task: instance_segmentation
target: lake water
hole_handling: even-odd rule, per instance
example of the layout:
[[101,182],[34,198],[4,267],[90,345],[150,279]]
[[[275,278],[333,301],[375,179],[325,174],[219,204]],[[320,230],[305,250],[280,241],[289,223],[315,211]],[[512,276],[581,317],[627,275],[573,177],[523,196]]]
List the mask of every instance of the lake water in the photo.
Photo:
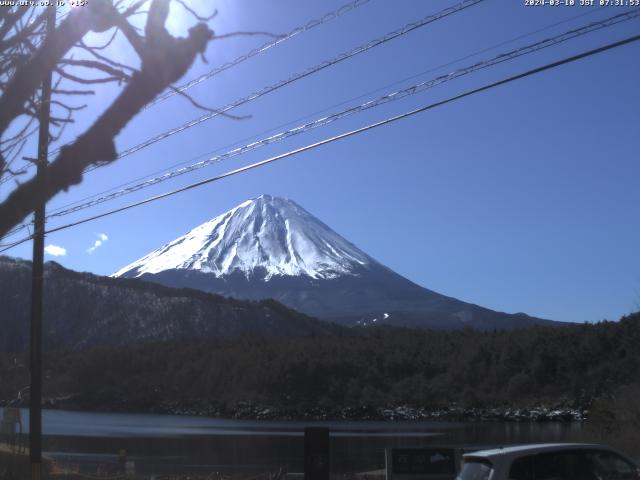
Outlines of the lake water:
[[[442,445],[470,448],[521,443],[567,441],[580,429],[580,424],[554,423],[479,422],[469,423],[400,421],[396,422],[364,421],[297,422],[289,421],[251,421],[168,415],[95,413],[54,410],[44,410],[43,415],[44,447],[46,454],[62,463],[88,465],[88,469],[99,464],[117,464],[119,450],[124,449],[127,453],[127,459],[135,462],[137,471],[143,473],[178,471],[201,472],[257,472],[276,471],[281,467],[290,472],[303,471],[303,431],[306,426],[324,426],[331,430],[331,467],[333,472],[355,472],[384,468],[384,450],[388,447],[415,447],[433,445]],[[23,429],[28,432],[28,411],[22,409]]]

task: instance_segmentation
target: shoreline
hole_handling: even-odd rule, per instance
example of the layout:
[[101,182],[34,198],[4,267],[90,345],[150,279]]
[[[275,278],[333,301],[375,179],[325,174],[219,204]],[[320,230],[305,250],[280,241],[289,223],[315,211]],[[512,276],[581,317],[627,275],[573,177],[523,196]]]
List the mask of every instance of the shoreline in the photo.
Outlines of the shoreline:
[[[487,407],[464,407],[453,404],[442,407],[418,407],[407,405],[377,407],[371,406],[349,407],[295,407],[266,405],[257,403],[241,402],[231,407],[221,407],[214,404],[200,401],[184,402],[163,402],[153,405],[142,405],[122,400],[115,405],[90,405],[72,396],[57,398],[48,398],[43,401],[43,408],[55,410],[70,410],[99,413],[157,414],[192,416],[240,420],[299,421],[430,421],[455,422],[558,422],[562,423],[581,422],[587,420],[589,410],[584,406],[563,403],[554,405],[537,404],[523,407],[509,406]],[[0,408],[6,407],[8,402],[0,399]],[[27,404],[16,405],[21,408],[28,408]]]

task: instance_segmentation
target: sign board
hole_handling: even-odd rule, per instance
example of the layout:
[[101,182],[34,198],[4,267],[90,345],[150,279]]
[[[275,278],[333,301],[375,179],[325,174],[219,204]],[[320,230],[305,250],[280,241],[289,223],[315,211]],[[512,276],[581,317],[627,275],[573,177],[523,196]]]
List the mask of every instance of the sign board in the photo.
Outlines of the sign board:
[[309,427],[304,429],[304,480],[329,480],[330,468],[330,462],[329,449],[330,445],[329,436],[329,429],[320,427]]
[[[21,423],[20,410],[17,408],[5,407],[3,413],[0,419],[0,433],[12,435],[18,433],[22,433],[22,427]],[[18,426],[20,427],[18,430]]]
[[135,462],[131,460],[127,460],[125,463],[125,474],[127,477],[131,477],[135,476]]
[[453,479],[456,475],[458,468],[459,460],[459,456],[454,448],[446,447],[426,447],[424,448],[394,448],[386,450],[386,460],[387,480],[395,480],[423,478],[428,479]]

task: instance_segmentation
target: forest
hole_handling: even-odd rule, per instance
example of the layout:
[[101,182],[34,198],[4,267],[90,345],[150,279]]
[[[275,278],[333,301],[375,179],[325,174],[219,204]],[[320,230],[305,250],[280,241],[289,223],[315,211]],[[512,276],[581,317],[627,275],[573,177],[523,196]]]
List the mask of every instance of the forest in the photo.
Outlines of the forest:
[[[586,323],[555,327],[535,327],[511,331],[423,331],[391,328],[340,330],[334,335],[277,338],[251,337],[188,340],[137,344],[132,346],[100,347],[80,352],[50,351],[45,357],[45,395],[51,405],[97,410],[155,411],[228,414],[246,403],[267,408],[285,408],[300,412],[311,409],[330,409],[337,406],[378,408],[402,405],[432,409],[454,404],[464,408],[505,406],[523,408],[538,405],[572,405],[588,408],[592,401],[610,395],[621,387],[640,382],[640,312],[614,322]],[[14,400],[18,391],[28,384],[27,358],[25,353],[2,353],[0,357],[0,400],[5,404]]]

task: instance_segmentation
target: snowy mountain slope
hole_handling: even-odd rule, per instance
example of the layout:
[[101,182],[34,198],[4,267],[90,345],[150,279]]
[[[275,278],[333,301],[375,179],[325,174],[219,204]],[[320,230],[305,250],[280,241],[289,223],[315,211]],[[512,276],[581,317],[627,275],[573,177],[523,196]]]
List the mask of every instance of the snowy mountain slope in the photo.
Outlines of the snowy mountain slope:
[[113,277],[138,277],[172,287],[187,287],[237,298],[257,300],[271,297],[294,309],[312,316],[353,326],[387,325],[438,328],[462,328],[468,325],[480,329],[513,328],[550,322],[525,315],[497,312],[431,291],[408,280],[370,257],[291,200],[263,195],[241,204],[116,272]]
[[116,272],[113,277],[137,277],[147,274],[155,274],[168,270],[194,270],[220,277],[239,271],[249,278],[259,271],[264,273],[263,279],[268,281],[273,275],[288,276],[304,275],[316,279],[327,279],[353,273],[356,268],[374,263],[371,258],[329,228],[291,200],[263,195],[255,199],[246,201],[225,213],[195,228],[188,233]]

